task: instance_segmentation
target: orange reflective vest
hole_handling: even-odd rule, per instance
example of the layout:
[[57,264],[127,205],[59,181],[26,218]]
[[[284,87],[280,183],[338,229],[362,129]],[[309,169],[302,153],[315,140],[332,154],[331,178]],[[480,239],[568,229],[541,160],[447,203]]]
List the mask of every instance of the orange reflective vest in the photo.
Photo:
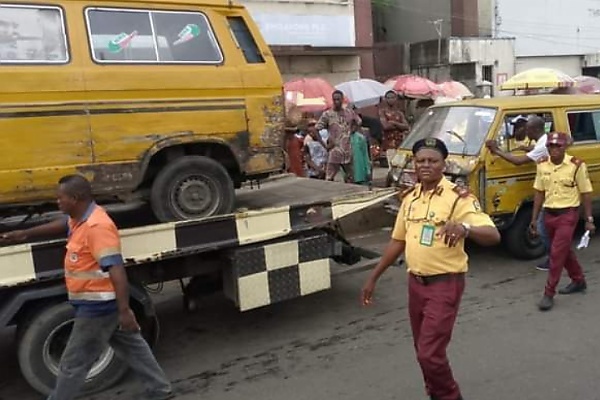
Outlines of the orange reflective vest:
[[122,264],[120,241],[117,228],[104,209],[92,203],[81,221],[76,221],[70,218],[68,222],[69,228],[69,236],[66,248],[65,265],[65,279],[70,301],[110,301],[116,299],[115,289],[109,276],[108,269],[113,265]]

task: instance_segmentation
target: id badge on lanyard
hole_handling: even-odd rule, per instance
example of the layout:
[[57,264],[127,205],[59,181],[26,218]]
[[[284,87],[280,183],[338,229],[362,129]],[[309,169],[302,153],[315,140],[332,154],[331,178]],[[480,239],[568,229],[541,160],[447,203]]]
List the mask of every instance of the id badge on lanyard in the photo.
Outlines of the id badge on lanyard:
[[424,246],[431,247],[433,244],[435,233],[435,227],[431,225],[424,225],[422,229],[420,241],[420,244]]

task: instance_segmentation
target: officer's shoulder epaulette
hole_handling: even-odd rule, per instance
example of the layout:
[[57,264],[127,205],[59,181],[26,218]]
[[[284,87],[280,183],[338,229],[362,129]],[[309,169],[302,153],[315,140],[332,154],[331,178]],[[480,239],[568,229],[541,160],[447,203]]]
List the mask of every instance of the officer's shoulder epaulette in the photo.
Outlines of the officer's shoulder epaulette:
[[550,158],[546,156],[544,157],[540,157],[542,158],[538,159],[537,164],[541,164],[548,161],[549,159]]
[[471,193],[469,189],[465,187],[456,185],[452,190],[461,198],[464,198],[469,197],[469,196]]
[[575,157],[572,157],[571,160],[571,162],[577,166],[580,166],[583,162],[583,160],[579,158]]

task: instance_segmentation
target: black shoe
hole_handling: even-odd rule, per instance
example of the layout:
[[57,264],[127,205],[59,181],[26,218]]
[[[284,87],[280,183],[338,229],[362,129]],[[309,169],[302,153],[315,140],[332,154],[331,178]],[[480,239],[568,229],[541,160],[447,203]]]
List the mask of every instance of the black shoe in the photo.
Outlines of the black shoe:
[[565,287],[559,290],[559,294],[564,295],[575,294],[573,293],[583,292],[587,289],[587,285],[585,281],[581,281],[583,282],[572,282]]
[[546,259],[544,262],[536,266],[536,269],[542,271],[547,272],[549,269],[549,259]]
[[538,307],[540,311],[548,311],[553,308],[554,302],[554,301],[552,297],[544,295],[538,304]]

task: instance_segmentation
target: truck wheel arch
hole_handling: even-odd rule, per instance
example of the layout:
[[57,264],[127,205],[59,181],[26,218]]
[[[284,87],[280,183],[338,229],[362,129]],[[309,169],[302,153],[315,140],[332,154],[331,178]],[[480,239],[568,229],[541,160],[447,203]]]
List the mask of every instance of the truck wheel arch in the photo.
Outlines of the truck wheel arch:
[[138,186],[147,186],[151,184],[160,167],[172,160],[187,155],[197,155],[209,157],[219,162],[230,174],[234,182],[240,179],[243,174],[243,170],[242,165],[244,165],[249,155],[249,149],[245,143],[238,143],[237,139],[230,142],[214,137],[212,137],[184,134],[179,135],[158,141],[141,156],[140,172]]

